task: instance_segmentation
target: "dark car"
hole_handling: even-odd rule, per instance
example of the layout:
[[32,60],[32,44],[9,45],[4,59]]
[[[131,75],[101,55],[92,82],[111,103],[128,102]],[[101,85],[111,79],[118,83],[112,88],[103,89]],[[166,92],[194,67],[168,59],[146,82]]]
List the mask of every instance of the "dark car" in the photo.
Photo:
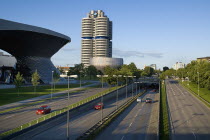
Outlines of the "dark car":
[[104,104],[102,103],[97,103],[94,107],[96,110],[104,108]]
[[146,98],[146,103],[152,103],[152,99],[150,98]]
[[36,113],[37,115],[42,114],[46,114],[51,112],[51,110],[50,106],[45,105],[43,106],[42,106],[38,109],[37,109]]

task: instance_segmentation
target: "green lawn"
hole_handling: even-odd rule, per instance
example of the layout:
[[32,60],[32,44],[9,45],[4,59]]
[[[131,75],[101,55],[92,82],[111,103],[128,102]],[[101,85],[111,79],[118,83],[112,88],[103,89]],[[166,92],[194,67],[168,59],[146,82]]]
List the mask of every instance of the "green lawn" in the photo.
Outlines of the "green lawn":
[[[188,86],[188,81],[183,81],[185,82],[178,82],[183,85],[187,88],[194,92],[194,93],[198,94],[198,85],[194,83],[191,82],[190,81]],[[201,97],[207,101],[210,102],[210,90],[209,90],[206,88],[201,88],[199,89],[200,93],[199,91],[200,98]]]
[[160,99],[160,124],[159,129],[160,127],[159,131],[160,135],[160,140],[169,140],[169,126],[168,111],[168,107],[166,101],[167,100],[166,95],[165,85],[163,84],[161,84]]
[[[50,94],[51,92],[51,86],[49,85],[45,86],[38,86],[36,91],[37,91],[35,95],[34,91],[34,87],[23,87],[20,89],[19,96],[18,95],[17,89],[13,88],[14,89],[0,89],[0,106],[3,105],[19,101],[27,99],[32,98],[43,95]],[[66,85],[56,85],[55,90],[53,90],[53,94],[54,93],[66,90],[68,89],[68,86]],[[79,86],[79,84],[70,84],[70,88],[74,88]],[[91,83],[86,83],[86,85],[89,84]]]

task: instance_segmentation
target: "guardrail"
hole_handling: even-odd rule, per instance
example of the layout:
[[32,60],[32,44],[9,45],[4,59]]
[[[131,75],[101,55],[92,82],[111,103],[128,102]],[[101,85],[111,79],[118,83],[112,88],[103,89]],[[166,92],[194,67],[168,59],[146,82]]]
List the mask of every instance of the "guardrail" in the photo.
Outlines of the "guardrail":
[[0,135],[0,139],[3,139],[8,136],[23,130],[27,128],[31,127],[39,123],[49,119],[66,112],[68,111],[68,108],[70,110],[82,105],[86,103],[94,100],[98,98],[116,90],[117,90],[117,88],[122,88],[123,86],[119,87],[116,88],[116,87],[110,90],[111,89],[109,89],[105,91],[102,92],[104,93],[99,93],[91,96],[78,102],[65,107],[57,111],[55,111],[49,114],[47,114],[43,116],[29,122],[20,126],[8,131],[1,134]]
[[118,110],[116,110],[114,111],[104,118],[103,118],[102,122],[100,121],[95,125],[92,127],[81,136],[76,140],[85,140],[89,139],[91,140],[95,138],[97,134],[98,134],[107,126],[119,115],[128,107],[140,96],[144,94],[147,91],[144,91],[140,93],[135,96],[119,107]]

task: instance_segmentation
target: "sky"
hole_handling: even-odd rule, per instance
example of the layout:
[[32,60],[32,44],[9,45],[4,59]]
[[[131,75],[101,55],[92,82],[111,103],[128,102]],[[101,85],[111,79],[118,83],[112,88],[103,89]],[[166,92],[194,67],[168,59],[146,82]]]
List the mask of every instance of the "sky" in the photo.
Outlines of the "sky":
[[113,45],[113,58],[124,58],[124,64],[128,64],[134,62],[138,68],[142,69],[145,65],[156,64],[159,70],[166,66],[170,67],[177,62],[188,63],[196,58],[210,56],[210,0],[0,0],[0,18],[13,21],[27,24],[45,28],[67,35],[71,38],[71,42],[66,45],[57,52],[51,59],[55,65],[64,66],[72,66],[75,64],[81,63],[81,22],[82,18],[86,17],[90,10],[103,10],[105,13],[113,23],[113,37],[112,41]]

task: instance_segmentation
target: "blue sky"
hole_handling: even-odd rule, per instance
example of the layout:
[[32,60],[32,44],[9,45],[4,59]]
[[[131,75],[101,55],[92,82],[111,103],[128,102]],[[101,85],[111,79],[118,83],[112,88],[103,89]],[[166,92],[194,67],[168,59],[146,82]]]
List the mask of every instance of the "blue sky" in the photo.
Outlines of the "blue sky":
[[81,37],[81,19],[87,15],[90,10],[103,10],[113,23],[113,57],[123,57],[125,65],[134,62],[138,68],[143,68],[144,65],[157,64],[158,68],[165,66],[171,67],[176,62],[180,61],[186,63],[196,59],[198,57],[210,56],[210,0],[0,0],[0,18],[50,29],[66,35],[70,37],[72,41],[64,47],[52,57],[52,61],[56,65],[66,66],[68,63],[71,67],[73,64],[80,63]]

